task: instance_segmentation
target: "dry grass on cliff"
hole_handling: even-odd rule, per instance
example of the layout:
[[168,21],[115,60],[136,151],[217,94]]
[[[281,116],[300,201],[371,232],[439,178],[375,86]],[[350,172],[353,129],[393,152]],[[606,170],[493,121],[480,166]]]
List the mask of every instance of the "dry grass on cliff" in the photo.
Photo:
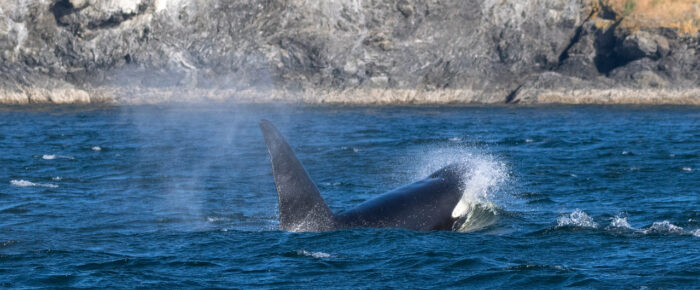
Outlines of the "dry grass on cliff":
[[600,0],[603,4],[613,8],[618,14],[624,16],[623,26],[633,27],[664,27],[677,29],[680,34],[696,34],[700,29],[700,0]]

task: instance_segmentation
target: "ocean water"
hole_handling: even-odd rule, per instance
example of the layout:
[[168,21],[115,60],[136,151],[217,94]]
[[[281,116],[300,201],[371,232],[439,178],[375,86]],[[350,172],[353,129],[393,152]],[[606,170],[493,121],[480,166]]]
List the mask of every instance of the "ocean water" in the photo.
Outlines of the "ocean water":
[[[700,286],[700,109],[693,107],[405,107],[304,107],[249,105],[181,106],[170,105],[103,108],[5,108],[0,111],[0,287],[203,287],[332,288],[352,287],[441,288],[448,287],[653,287],[692,288]],[[398,186],[413,182],[454,161],[465,164],[464,204],[459,208],[466,222],[456,231],[420,232],[398,229],[357,229],[318,233],[289,233],[278,230],[276,193],[266,149],[256,122],[263,117],[272,121],[288,139],[332,210],[341,211]]]

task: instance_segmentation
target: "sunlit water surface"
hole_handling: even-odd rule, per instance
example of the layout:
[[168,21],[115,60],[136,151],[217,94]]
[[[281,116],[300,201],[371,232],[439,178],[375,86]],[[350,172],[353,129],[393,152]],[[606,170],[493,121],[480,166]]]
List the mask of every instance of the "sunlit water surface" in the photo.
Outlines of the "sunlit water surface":
[[[92,110],[73,108],[32,110],[5,107],[0,115],[0,286],[91,287],[95,286],[228,287],[262,286],[271,287],[513,287],[698,287],[700,281],[700,109],[673,107],[411,108],[308,108],[222,105],[216,106],[121,107]],[[260,118],[270,119],[287,138],[333,211],[342,211],[393,188],[422,178],[452,161],[469,164],[464,193],[469,200],[494,205],[496,218],[474,214],[475,226],[460,232],[419,232],[397,229],[358,229],[319,233],[290,233],[278,231],[276,192],[266,151],[257,123]]]

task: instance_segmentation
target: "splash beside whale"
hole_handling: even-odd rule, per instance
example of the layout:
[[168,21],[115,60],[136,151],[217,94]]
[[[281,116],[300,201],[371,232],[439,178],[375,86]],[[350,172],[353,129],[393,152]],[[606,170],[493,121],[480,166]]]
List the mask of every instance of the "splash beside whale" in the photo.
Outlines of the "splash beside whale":
[[281,230],[293,232],[318,232],[357,227],[380,228],[401,228],[421,231],[452,230],[460,217],[456,212],[463,206],[460,202],[462,195],[461,187],[463,183],[458,164],[452,164],[435,172],[424,179],[398,188],[378,196],[342,213],[335,214],[328,208],[319,191],[284,138],[268,120],[261,120],[260,125],[270,157],[274,179],[278,195]]

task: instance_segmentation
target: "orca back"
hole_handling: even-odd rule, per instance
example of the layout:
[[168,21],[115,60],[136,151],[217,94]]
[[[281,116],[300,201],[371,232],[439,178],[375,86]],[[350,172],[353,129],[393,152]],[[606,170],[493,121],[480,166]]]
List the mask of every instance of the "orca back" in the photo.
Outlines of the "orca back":
[[421,231],[444,230],[451,230],[456,219],[451,216],[454,209],[461,197],[460,182],[459,177],[451,172],[452,167],[448,166],[436,172],[424,179],[411,184],[400,187],[369,200],[337,216],[339,226],[351,227],[402,228]]

